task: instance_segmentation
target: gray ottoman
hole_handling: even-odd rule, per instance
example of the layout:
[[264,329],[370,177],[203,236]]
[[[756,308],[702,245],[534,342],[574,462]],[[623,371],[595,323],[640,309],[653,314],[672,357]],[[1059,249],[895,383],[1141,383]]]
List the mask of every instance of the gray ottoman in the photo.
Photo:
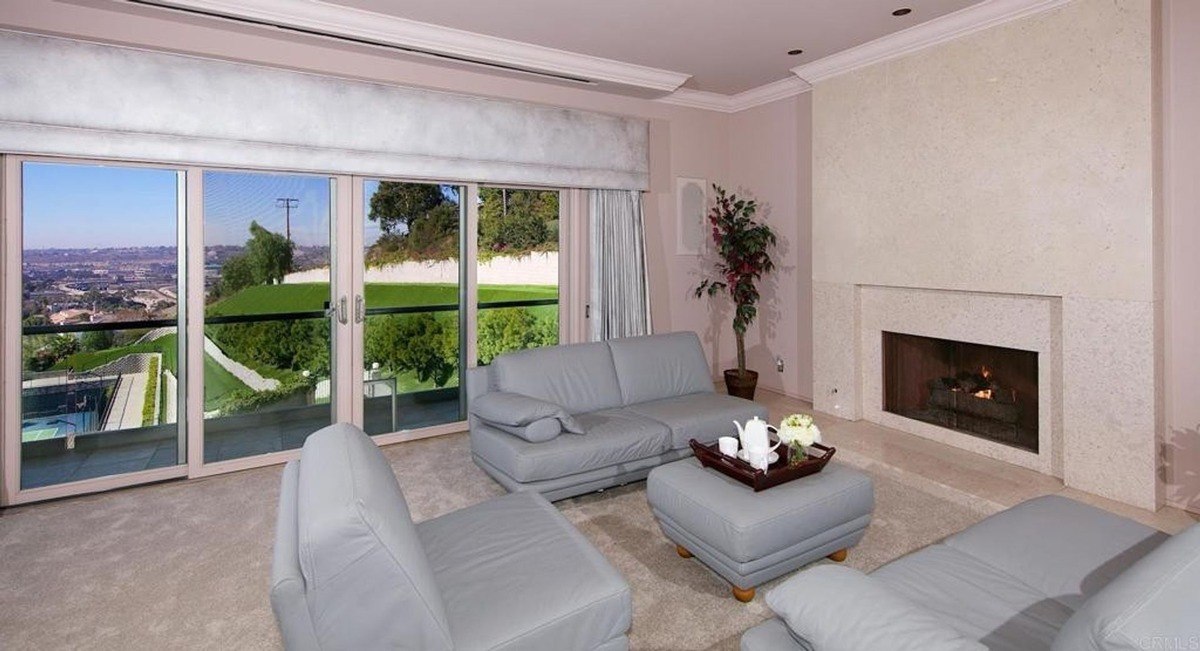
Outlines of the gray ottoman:
[[847,549],[861,540],[874,509],[872,478],[839,463],[830,463],[822,472],[756,493],[752,489],[716,471],[703,468],[695,458],[689,458],[654,468],[647,479],[647,499],[665,535],[676,543],[678,553],[686,559],[694,555],[733,585],[733,596],[744,602],[753,599],[755,587],[828,555],[834,561],[844,561]]

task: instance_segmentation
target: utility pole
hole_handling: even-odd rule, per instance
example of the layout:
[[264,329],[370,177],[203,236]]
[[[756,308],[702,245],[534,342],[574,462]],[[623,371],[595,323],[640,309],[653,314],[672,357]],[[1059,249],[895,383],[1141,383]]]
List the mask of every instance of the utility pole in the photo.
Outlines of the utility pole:
[[291,241],[290,230],[290,214],[293,208],[297,207],[300,199],[294,198],[286,197],[284,198],[278,198],[276,202],[276,207],[281,207],[285,209],[285,228],[286,238],[289,242]]

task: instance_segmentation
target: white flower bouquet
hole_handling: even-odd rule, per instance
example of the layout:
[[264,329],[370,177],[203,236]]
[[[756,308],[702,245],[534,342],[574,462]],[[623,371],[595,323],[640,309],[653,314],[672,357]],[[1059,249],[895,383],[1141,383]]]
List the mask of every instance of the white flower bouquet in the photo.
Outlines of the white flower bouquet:
[[805,448],[821,441],[821,434],[819,428],[813,420],[812,416],[805,414],[791,414],[782,420],[778,429],[778,436],[780,441],[787,445],[791,452],[790,463],[798,463],[804,460],[806,456]]

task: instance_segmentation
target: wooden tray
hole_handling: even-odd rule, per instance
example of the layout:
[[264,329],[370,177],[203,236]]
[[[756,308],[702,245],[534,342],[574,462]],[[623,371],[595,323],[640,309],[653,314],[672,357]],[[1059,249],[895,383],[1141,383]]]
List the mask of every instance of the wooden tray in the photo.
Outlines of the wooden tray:
[[835,454],[836,449],[817,443],[808,447],[822,452],[821,456],[808,455],[804,461],[794,466],[789,466],[787,446],[780,446],[779,459],[768,467],[766,472],[754,468],[748,463],[739,459],[729,457],[721,453],[716,442],[706,445],[692,438],[689,443],[696,457],[704,467],[716,470],[750,487],[757,492],[797,479],[820,472]]

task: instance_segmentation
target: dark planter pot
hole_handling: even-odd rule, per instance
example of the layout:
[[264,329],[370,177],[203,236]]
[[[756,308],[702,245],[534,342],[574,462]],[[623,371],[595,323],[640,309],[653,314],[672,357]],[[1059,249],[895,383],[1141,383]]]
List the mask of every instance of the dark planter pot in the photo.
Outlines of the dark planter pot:
[[737,397],[753,400],[758,378],[757,371],[747,370],[745,376],[739,375],[737,368],[723,371],[728,394]]

